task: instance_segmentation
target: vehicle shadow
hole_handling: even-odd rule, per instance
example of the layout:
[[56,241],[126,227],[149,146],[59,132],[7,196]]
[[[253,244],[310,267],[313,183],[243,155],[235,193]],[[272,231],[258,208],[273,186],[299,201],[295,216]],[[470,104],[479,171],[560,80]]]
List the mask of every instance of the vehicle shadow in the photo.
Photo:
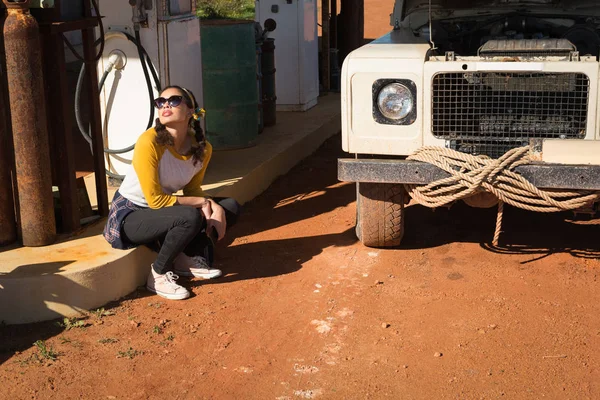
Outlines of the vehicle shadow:
[[434,211],[418,205],[412,205],[406,208],[405,236],[400,249],[430,248],[456,242],[479,243],[482,248],[498,254],[527,254],[540,256],[526,262],[536,261],[553,254],[566,253],[579,258],[600,259],[600,244],[597,238],[600,220],[573,219],[573,212],[549,213],[538,213],[505,206],[503,222],[499,245],[495,247],[492,243],[497,212],[496,208],[486,209],[472,208],[461,202],[448,209],[438,209]]

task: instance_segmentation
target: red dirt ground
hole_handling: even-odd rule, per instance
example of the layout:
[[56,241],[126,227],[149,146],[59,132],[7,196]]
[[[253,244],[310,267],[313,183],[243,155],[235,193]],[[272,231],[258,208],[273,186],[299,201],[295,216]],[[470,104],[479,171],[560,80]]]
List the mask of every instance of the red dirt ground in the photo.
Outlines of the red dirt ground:
[[[450,209],[433,212],[414,205],[407,208],[407,232],[400,250],[374,250],[357,243],[353,231],[355,215],[355,186],[336,181],[336,158],[342,156],[338,135],[245,208],[243,220],[229,232],[237,239],[218,248],[219,264],[227,276],[214,281],[185,281],[195,295],[187,301],[169,302],[140,289],[128,298],[105,307],[112,315],[88,317],[85,327],[61,328],[52,323],[0,327],[0,398],[185,399],[363,399],[367,398],[422,399],[596,399],[600,398],[600,295],[597,289],[600,269],[597,220],[577,224],[566,214],[548,216],[507,209],[501,247],[491,248],[495,210],[475,210],[459,204]],[[40,339],[58,355],[55,361],[45,359],[33,343]]]

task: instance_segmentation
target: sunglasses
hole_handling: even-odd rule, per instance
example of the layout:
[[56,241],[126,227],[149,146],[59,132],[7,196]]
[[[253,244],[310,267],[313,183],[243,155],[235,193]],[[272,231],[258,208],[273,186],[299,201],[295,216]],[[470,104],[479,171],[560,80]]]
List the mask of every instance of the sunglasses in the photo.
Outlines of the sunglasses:
[[156,98],[154,101],[156,108],[160,109],[162,108],[168,103],[170,107],[176,107],[180,105],[183,99],[183,96],[179,95],[174,95],[166,99],[163,97]]

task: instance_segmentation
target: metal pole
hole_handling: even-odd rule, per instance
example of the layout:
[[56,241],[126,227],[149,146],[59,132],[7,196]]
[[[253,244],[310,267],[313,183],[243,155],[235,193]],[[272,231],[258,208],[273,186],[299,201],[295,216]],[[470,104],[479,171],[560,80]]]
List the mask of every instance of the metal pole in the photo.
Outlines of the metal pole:
[[[107,184],[107,179],[105,173],[104,145],[102,131],[100,108],[100,96],[98,88],[97,64],[95,59],[96,55],[94,27],[88,27],[82,30],[82,35],[84,55],[86,66],[86,77],[89,85],[90,105],[90,119],[92,142],[94,165],[97,200],[98,211],[99,215],[104,217],[108,216],[109,208]],[[84,15],[89,18],[92,14],[90,3],[86,1],[84,4]]]
[[[6,98],[7,94],[6,89],[6,77],[4,61],[4,53],[3,36],[0,31],[0,246],[9,244],[15,241],[17,237],[13,194],[12,173],[14,169],[13,157],[9,150],[12,149],[12,141],[10,138],[10,128],[8,122],[8,112]],[[3,25],[4,15],[0,15],[0,27]]]
[[329,25],[330,17],[330,0],[322,0],[321,12],[322,32],[322,38],[321,43],[322,47],[321,51],[322,57],[322,64],[321,75],[323,90],[327,93],[330,89],[330,23]]
[[341,10],[342,28],[339,46],[340,52],[340,61],[343,61],[350,52],[360,47],[364,44],[364,0],[341,0]]
[[64,45],[61,34],[53,33],[49,26],[42,26],[42,40],[44,52],[44,64],[46,80],[47,109],[49,124],[49,148],[52,155],[52,166],[56,176],[54,180],[59,190],[60,199],[61,223],[60,228],[61,233],[71,233],[80,228],[80,215],[74,157],[72,130],[72,111],[68,106],[67,80],[64,49]]
[[43,83],[41,51],[38,24],[29,11],[29,0],[14,2],[3,0],[9,11],[4,26],[4,31],[8,84],[14,145],[19,207],[23,246],[41,246],[51,244],[56,239],[56,225],[54,213],[45,101]]
[[337,19],[338,15],[337,10],[337,4],[338,0],[331,0],[331,8],[330,13],[331,15],[330,32],[331,48],[338,48],[337,38],[338,34],[337,25]]

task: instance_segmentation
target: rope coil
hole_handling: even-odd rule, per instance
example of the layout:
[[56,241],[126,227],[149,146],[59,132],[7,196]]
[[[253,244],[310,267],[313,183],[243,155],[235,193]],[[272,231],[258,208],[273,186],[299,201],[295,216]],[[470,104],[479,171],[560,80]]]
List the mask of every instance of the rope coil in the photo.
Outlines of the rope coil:
[[539,189],[521,175],[513,171],[516,167],[530,163],[529,147],[521,147],[512,149],[496,160],[484,155],[476,156],[441,147],[427,146],[421,148],[407,158],[407,160],[421,161],[434,165],[450,174],[452,176],[423,185],[405,185],[406,190],[417,203],[430,208],[441,207],[483,191],[491,193],[498,198],[498,213],[493,245],[497,246],[501,231],[504,203],[526,210],[538,212],[557,212],[578,209],[600,199],[600,193],[588,190],[558,191]]

